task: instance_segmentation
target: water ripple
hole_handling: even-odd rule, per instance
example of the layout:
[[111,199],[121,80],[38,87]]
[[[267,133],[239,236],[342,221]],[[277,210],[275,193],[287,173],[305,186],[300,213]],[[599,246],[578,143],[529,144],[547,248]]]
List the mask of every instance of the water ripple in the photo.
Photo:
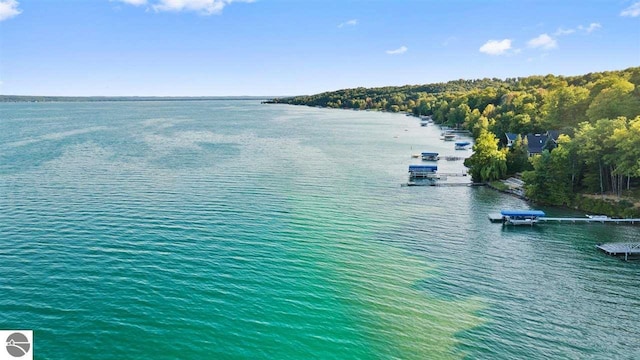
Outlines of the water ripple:
[[[201,102],[8,105],[8,120],[0,125],[0,134],[28,134],[25,138],[0,137],[0,149],[14,149],[3,153],[0,177],[0,322],[6,328],[33,328],[36,332],[38,358],[168,358],[287,358],[366,359],[485,358],[489,359],[608,358],[638,358],[637,309],[640,303],[637,263],[625,263],[595,252],[593,244],[607,238],[635,239],[637,228],[600,226],[543,226],[531,229],[504,228],[488,223],[486,213],[529,205],[482,188],[400,188],[413,148],[453,153],[432,128],[422,128],[412,119],[399,115],[260,105],[256,102]],[[52,146],[47,156],[38,145]]]

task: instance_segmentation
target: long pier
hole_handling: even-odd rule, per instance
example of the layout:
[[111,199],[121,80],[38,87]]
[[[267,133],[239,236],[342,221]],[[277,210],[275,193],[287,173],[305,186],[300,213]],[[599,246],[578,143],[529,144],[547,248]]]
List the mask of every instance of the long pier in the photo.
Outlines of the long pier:
[[465,183],[443,182],[432,181],[428,182],[417,182],[410,181],[410,182],[401,184],[402,187],[409,186],[428,186],[441,187],[439,186],[448,187],[470,187],[485,186],[487,183]]
[[540,222],[556,222],[561,223],[565,222],[574,223],[610,223],[621,224],[619,223],[628,224],[640,224],[640,218],[625,219],[607,218],[587,218],[589,217],[581,218],[575,218],[553,217],[540,217],[536,219]]
[[[550,223],[554,222],[561,223],[600,223],[629,224],[631,225],[640,224],[640,218],[621,219],[621,218],[586,217],[583,218],[581,217],[576,218],[572,217],[537,217],[535,222],[543,222]],[[489,214],[489,220],[492,222],[503,222],[504,217],[500,214]]]
[[[550,223],[548,222],[567,223],[601,223],[628,224],[633,225],[637,223],[640,224],[640,218],[631,218],[627,219],[617,218],[613,218],[603,215],[588,215],[585,217],[546,217],[544,212],[539,210],[503,210],[499,213],[489,214],[488,217],[491,222],[499,222],[504,225],[508,224],[517,225],[533,225],[540,222]],[[612,243],[596,245],[597,248],[610,255],[624,255],[625,260],[628,260],[629,256],[640,256],[640,242],[628,243]]]

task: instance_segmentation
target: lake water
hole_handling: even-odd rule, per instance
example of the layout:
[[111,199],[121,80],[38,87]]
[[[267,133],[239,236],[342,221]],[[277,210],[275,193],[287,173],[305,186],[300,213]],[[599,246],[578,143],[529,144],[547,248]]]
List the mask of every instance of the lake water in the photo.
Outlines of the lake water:
[[[440,140],[437,127],[420,127],[418,119],[401,115],[261,104],[256,101],[156,101],[150,102],[0,103],[0,329],[33,329],[37,359],[456,359],[640,359],[640,262],[625,262],[596,251],[595,243],[638,240],[640,229],[632,226],[545,224],[531,228],[514,228],[488,223],[487,214],[505,208],[530,208],[528,203],[481,187],[402,187],[413,152],[434,151],[451,155],[470,154]],[[462,162],[439,161],[442,172],[462,172]]]

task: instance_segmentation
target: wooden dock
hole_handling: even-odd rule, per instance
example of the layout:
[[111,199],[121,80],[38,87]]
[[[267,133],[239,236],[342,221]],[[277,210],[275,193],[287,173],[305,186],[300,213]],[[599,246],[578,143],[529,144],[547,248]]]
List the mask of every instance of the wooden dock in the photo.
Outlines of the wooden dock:
[[609,255],[617,256],[618,255],[624,255],[626,261],[630,255],[636,255],[640,256],[640,243],[609,243],[607,244],[596,245],[596,249],[597,248],[603,251]]
[[468,187],[485,186],[487,183],[465,183],[443,182],[438,182],[434,181],[428,182],[414,182],[410,181],[410,182],[401,184],[402,187],[409,186],[431,186],[438,187],[442,186],[447,187]]
[[444,156],[443,158],[448,161],[454,161],[465,160],[466,158],[467,157],[457,156]]
[[458,187],[471,187],[484,186],[487,184],[485,183],[464,183],[444,182],[437,182],[432,186],[439,186]]
[[455,173],[440,173],[439,171],[438,175],[444,177],[465,177],[469,175],[465,172]]

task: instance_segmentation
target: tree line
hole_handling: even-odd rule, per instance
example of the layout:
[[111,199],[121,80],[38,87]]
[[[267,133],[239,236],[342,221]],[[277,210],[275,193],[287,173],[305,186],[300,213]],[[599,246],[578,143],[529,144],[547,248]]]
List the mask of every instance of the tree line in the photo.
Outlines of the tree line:
[[[527,196],[542,203],[567,205],[576,202],[576,193],[593,193],[620,196],[625,192],[629,193],[640,180],[640,66],[623,70],[592,73],[578,76],[535,76],[501,79],[457,80],[445,83],[392,87],[347,89],[314,95],[275,99],[269,102],[324,107],[379,110],[394,112],[404,111],[419,116],[430,115],[436,123],[471,131],[475,139],[474,153],[465,163],[475,181],[491,181],[516,173],[522,173]],[[562,134],[555,142],[547,144],[542,154],[528,158],[526,137],[520,137],[508,148],[505,133],[525,134],[530,133],[543,133],[549,130],[557,130]]]

